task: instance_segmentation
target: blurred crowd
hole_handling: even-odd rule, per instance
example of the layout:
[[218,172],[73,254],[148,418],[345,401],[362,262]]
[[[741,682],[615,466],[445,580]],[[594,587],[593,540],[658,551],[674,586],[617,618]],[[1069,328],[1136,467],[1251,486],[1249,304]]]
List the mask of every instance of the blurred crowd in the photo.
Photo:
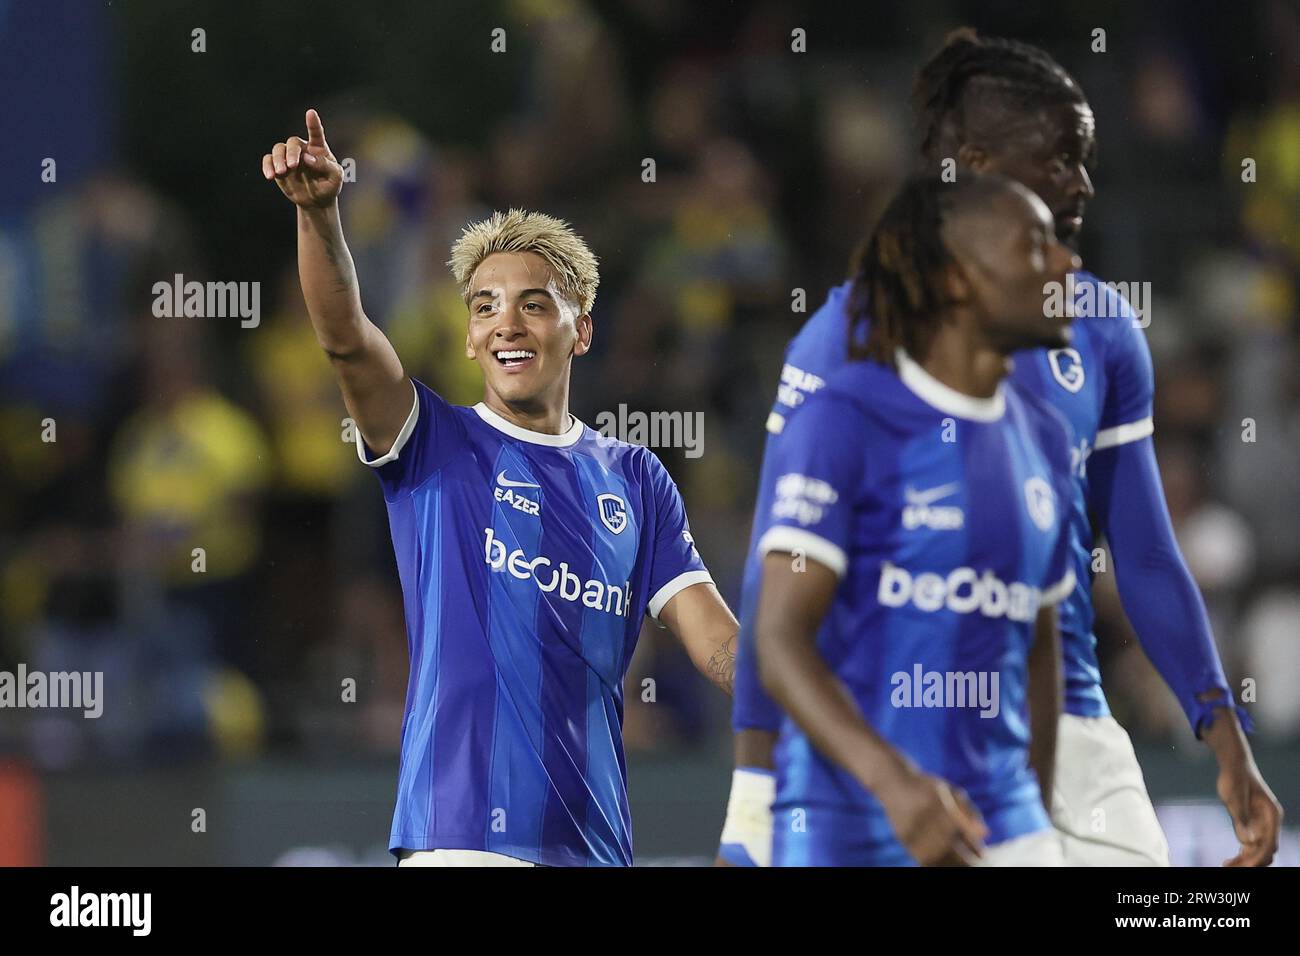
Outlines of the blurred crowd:
[[[23,752],[46,768],[248,755],[280,748],[315,754],[397,750],[405,691],[406,651],[400,594],[378,482],[357,461],[329,364],[314,341],[296,280],[292,207],[268,206],[275,260],[262,264],[261,320],[157,318],[152,287],[174,277],[244,281],[185,201],[129,161],[45,193],[0,230],[0,668],[103,671],[107,706],[96,722],[48,710],[0,720],[0,752]],[[790,18],[772,4],[737,13],[725,45],[650,43],[639,23],[578,2],[506,5],[504,16],[526,67],[509,110],[463,96],[487,131],[477,142],[443,140],[358,86],[295,105],[320,109],[334,153],[356,161],[341,207],[368,315],[388,333],[409,371],[458,404],[482,397],[478,367],[462,356],[466,311],[444,262],[464,224],[508,205],[540,209],[572,221],[602,260],[593,352],[575,363],[572,409],[583,421],[617,408],[705,413],[704,455],[656,449],[682,488],[696,541],[729,603],[736,605],[766,420],[787,340],[846,271],[850,253],[911,163],[909,80],[955,18],[864,54],[790,51]],[[1300,329],[1300,15],[1283,3],[1270,5],[1254,42],[1270,50],[1256,94],[1224,97],[1202,48],[1162,32],[1113,39],[1110,53],[1051,49],[1085,87],[1098,118],[1101,161],[1081,252],[1103,280],[1152,282],[1149,336],[1157,374],[1156,440],[1172,516],[1186,557],[1206,597],[1232,686],[1248,678],[1260,735],[1295,743],[1300,735]],[[729,710],[664,631],[647,624],[628,678],[626,739],[630,750],[712,745],[727,731]],[[1103,663],[1112,709],[1136,737],[1187,744],[1190,732],[1122,617],[1109,562],[1096,581]],[[688,35],[690,4],[640,4],[642,15],[667,35]],[[232,207],[263,200],[258,151],[219,159],[247,167],[246,193],[223,198]],[[259,130],[267,145],[300,129]]]

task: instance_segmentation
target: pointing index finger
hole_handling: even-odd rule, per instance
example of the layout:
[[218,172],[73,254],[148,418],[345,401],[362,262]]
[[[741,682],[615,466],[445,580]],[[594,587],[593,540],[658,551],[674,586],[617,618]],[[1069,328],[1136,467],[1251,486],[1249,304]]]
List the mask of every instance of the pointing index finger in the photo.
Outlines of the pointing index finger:
[[306,123],[309,145],[327,148],[321,119],[317,111],[313,108],[306,111]]

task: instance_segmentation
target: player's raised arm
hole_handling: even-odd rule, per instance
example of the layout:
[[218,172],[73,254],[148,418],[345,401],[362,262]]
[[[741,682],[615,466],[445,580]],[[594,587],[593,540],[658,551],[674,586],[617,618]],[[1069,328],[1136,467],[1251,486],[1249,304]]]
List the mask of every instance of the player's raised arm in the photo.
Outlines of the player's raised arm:
[[880,800],[899,841],[921,865],[960,865],[972,863],[981,855],[987,828],[964,795],[939,778],[920,771],[909,759],[874,732],[864,719],[847,687],[837,678],[818,651],[815,637],[835,594],[839,577],[830,567],[809,558],[804,569],[796,572],[790,552],[772,551],[765,557],[756,632],[761,679],[767,692],[803,729],[813,746],[848,771]]
[[1030,765],[1035,771],[1046,810],[1051,815],[1057,731],[1063,700],[1063,677],[1061,647],[1056,606],[1045,606],[1039,610],[1035,624],[1034,642],[1028,657],[1028,692],[1030,724]]
[[346,405],[371,450],[380,455],[389,451],[412,410],[413,389],[390,342],[363,312],[355,268],[343,235],[338,204],[343,178],[342,169],[327,144],[320,116],[313,108],[306,113],[307,139],[295,136],[275,145],[262,159],[262,171],[297,207],[298,262],[302,289],[317,340],[331,359]]

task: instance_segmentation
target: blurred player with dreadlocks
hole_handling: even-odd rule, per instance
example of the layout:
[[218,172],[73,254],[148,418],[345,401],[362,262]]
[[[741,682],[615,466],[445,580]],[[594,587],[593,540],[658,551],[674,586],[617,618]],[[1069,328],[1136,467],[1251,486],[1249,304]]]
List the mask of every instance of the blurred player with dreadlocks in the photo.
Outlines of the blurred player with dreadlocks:
[[[1249,719],[1233,702],[1214,644],[1203,601],[1174,539],[1152,445],[1153,372],[1148,348],[1128,303],[1087,272],[1075,272],[1073,342],[1069,346],[1019,355],[1012,378],[1053,404],[1074,426],[1076,488],[1068,506],[1078,541],[1074,557],[1077,589],[1060,607],[1065,677],[1064,714],[1060,723],[1053,812],[1069,865],[1168,865],[1168,850],[1127,733],[1111,716],[1099,681],[1091,597],[1091,511],[1111,545],[1122,604],[1147,654],[1177,698],[1198,738],[1205,740],[1218,762],[1217,790],[1231,817],[1242,850],[1227,865],[1268,865],[1277,848],[1282,809],[1260,775],[1245,735]],[[1049,55],[1035,46],[961,30],[921,69],[915,89],[924,165],[936,177],[944,159],[954,159],[961,170],[1004,173],[1034,190],[1050,208],[1058,237],[1075,241],[1094,188],[1089,173],[1096,151],[1094,116],[1080,87]],[[752,645],[761,564],[751,546],[744,586],[734,717],[737,768],[720,853],[723,862],[763,865],[770,846],[770,805],[774,789],[771,754],[782,716],[759,686]],[[777,474],[769,462],[796,411],[847,358],[851,282],[838,286],[790,344],[772,415],[755,520],[770,511]]]
[[[1060,647],[1054,605],[1074,591],[1072,532],[1066,509],[1072,492],[1069,427],[1045,401],[1003,383],[1012,350],[1069,344],[1070,318],[1044,316],[1041,290],[1046,282],[1063,282],[1078,258],[1055,239],[1049,209],[1036,195],[1011,179],[968,174],[951,184],[929,176],[910,181],[890,205],[862,256],[851,299],[853,358],[832,374],[785,429],[771,460],[776,481],[772,509],[757,518],[762,577],[755,636],[763,684],[789,715],[777,753],[775,818],[795,824],[775,828],[773,852],[777,865],[1061,865],[1061,846],[1045,806],[1060,708]],[[863,306],[869,298],[873,311],[868,330]]]

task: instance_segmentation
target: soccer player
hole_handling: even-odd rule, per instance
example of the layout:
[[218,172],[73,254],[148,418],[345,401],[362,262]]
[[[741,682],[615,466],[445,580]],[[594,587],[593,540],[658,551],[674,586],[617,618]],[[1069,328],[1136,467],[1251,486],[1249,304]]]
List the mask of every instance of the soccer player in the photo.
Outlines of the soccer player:
[[[1067,865],[1168,865],[1168,850],[1128,736],[1108,711],[1097,666],[1090,586],[1092,537],[1089,510],[1109,540],[1122,603],[1149,658],[1175,694],[1197,736],[1208,744],[1218,763],[1218,792],[1231,817],[1242,850],[1227,865],[1268,865],[1276,851],[1282,811],[1256,766],[1214,646],[1202,598],[1181,556],[1173,534],[1152,446],[1153,374],[1149,350],[1128,303],[1087,272],[1074,273],[1076,301],[1071,347],[1017,356],[1013,377],[1061,410],[1074,427],[1077,488],[1069,506],[1076,533],[1076,590],[1060,608],[1066,695],[1059,733],[1053,816],[1064,837]],[[1094,189],[1088,171],[1096,149],[1094,117],[1078,84],[1044,51],[1027,44],[961,30],[922,68],[915,87],[924,162],[935,174],[945,158],[955,158],[961,176],[969,169],[1006,174],[1035,190],[1053,212],[1058,236],[1074,242]],[[733,864],[761,864],[770,844],[771,750],[781,715],[760,688],[751,647],[759,564],[751,546],[742,599],[734,716],[737,767],[720,856]],[[798,408],[846,358],[848,282],[836,288],[790,344],[773,413],[756,515],[770,507],[773,478],[767,461]]]
[[755,638],[763,684],[788,715],[778,747],[773,854],[776,865],[1061,865],[1061,847],[1039,787],[1050,787],[1053,743],[1060,712],[1059,639],[1053,607],[1075,587],[1067,506],[1072,492],[1069,426],[1046,402],[1003,384],[1011,351],[1032,346],[1067,346],[1071,319],[1045,315],[1043,286],[1063,280],[1078,258],[1055,239],[1050,211],[1037,196],[1013,180],[967,174],[952,185],[928,176],[910,181],[888,207],[861,258],[849,312],[860,320],[868,300],[873,314],[866,336],[854,334],[852,354],[786,427],[772,460],[775,488],[771,510],[758,518],[762,574]]
[[699,670],[730,693],[736,625],[693,544],[679,492],[657,457],[643,448],[603,438],[568,413],[571,364],[590,347],[598,262],[566,223],[538,213],[513,210],[467,226],[449,261],[469,310],[464,351],[484,375],[484,400],[473,407],[454,407],[406,373],[390,342],[365,315],[338,211],[343,172],[326,142],[319,114],[306,112],[307,138],[291,137],[263,157],[262,170],[296,206],[300,280],[317,339],[333,365],[348,410],[358,426],[358,457],[377,474],[386,501],[404,599],[411,664],[390,848],[404,865],[631,865],[632,849],[622,737],[623,681],[645,613],[680,637]]

